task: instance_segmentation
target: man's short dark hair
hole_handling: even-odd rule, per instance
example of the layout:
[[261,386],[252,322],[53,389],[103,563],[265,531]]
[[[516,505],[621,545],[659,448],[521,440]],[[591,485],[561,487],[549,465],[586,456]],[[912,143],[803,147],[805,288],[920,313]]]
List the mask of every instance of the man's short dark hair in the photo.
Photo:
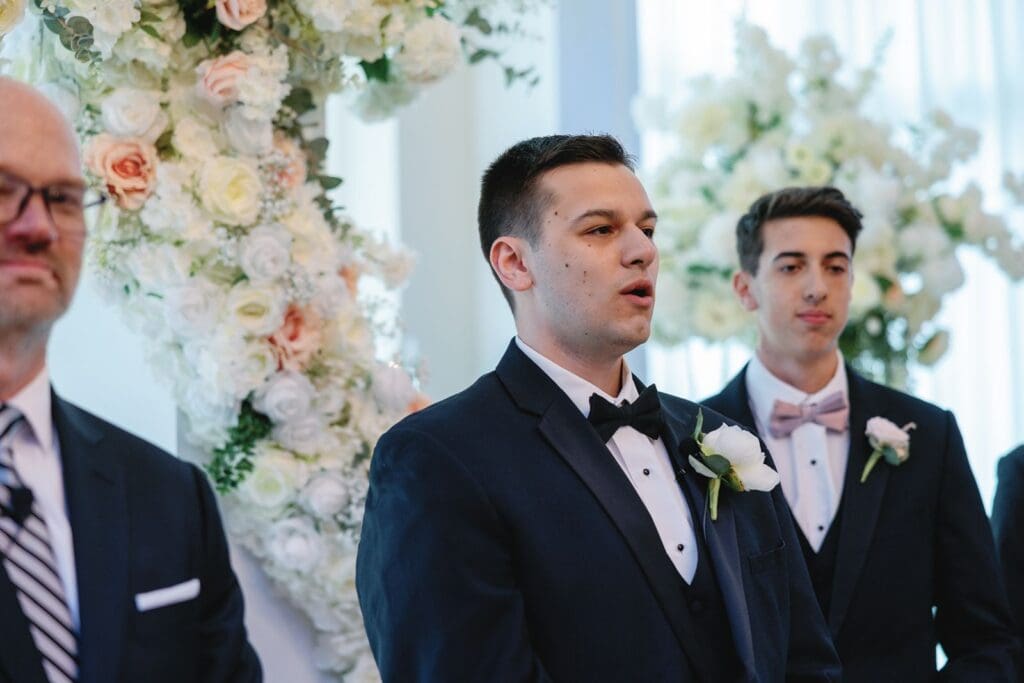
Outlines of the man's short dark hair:
[[[634,171],[634,161],[618,140],[609,135],[554,135],[532,138],[518,143],[507,150],[493,162],[483,175],[478,210],[478,226],[482,251],[488,263],[491,246],[501,236],[512,235],[526,239],[531,246],[536,246],[539,237],[542,214],[551,199],[550,194],[541,192],[538,187],[539,179],[545,172],[571,164],[594,162],[625,166]],[[502,285],[502,292],[511,307],[512,301],[511,292]]]
[[851,243],[851,251],[855,248],[857,237],[862,228],[862,213],[849,202],[840,190],[827,186],[789,187],[766,194],[757,199],[740,219],[736,228],[737,248],[741,269],[756,276],[760,256],[764,248],[763,227],[767,221],[793,217],[814,216],[832,219],[847,233]]

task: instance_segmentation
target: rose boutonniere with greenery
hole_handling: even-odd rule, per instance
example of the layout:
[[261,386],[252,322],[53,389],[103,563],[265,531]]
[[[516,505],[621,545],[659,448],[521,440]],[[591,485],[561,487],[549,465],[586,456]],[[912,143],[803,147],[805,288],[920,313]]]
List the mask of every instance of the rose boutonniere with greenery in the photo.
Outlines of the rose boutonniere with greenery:
[[739,427],[725,424],[706,434],[701,431],[703,426],[703,413],[699,410],[693,436],[699,451],[688,458],[691,465],[698,473],[708,478],[708,502],[713,522],[717,517],[719,493],[723,482],[731,489],[738,492],[751,490],[760,491],[771,491],[780,481],[778,473],[766,464],[759,439],[753,434]]
[[916,428],[916,424],[911,422],[901,427],[885,418],[877,416],[868,420],[865,433],[873,450],[864,468],[859,482],[864,483],[877,462],[883,457],[891,466],[898,466],[907,460],[909,456],[910,430]]

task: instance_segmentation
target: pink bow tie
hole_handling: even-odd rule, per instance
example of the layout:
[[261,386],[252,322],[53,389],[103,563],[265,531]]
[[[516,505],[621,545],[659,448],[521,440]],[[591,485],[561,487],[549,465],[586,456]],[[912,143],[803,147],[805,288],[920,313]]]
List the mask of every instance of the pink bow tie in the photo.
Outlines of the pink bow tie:
[[797,427],[808,422],[814,422],[823,426],[832,431],[841,432],[847,430],[849,410],[842,391],[836,391],[817,403],[798,405],[779,400],[774,402],[770,418],[770,426],[769,430],[773,438],[782,438],[791,434]]

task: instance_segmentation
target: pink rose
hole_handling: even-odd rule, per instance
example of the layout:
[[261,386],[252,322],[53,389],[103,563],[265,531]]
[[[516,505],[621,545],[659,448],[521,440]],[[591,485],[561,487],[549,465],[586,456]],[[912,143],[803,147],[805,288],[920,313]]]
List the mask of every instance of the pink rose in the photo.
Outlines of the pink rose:
[[228,28],[238,31],[259,20],[266,13],[267,7],[265,0],[216,0],[216,14],[219,22]]
[[280,370],[300,371],[306,366],[321,344],[321,332],[322,322],[319,316],[311,310],[301,308],[292,303],[287,310],[283,324],[268,338],[277,359]]
[[244,53],[236,50],[226,55],[201,62],[196,69],[199,79],[196,86],[198,95],[215,106],[223,107],[236,101],[238,97],[238,81],[246,76],[252,64],[251,58]]
[[117,138],[105,132],[94,137],[89,143],[85,153],[85,164],[91,172],[102,179],[106,186],[108,194],[113,197],[120,208],[134,211],[141,208],[152,191],[156,181],[156,172],[158,157],[155,146],[142,138]]

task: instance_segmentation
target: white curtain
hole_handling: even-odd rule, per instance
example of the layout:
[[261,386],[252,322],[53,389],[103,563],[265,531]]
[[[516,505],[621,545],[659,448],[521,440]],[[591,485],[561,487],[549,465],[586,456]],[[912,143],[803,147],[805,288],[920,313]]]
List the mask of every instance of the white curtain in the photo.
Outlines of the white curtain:
[[[980,131],[982,143],[975,161],[956,176],[956,182],[977,181],[985,192],[987,209],[1003,212],[1018,231],[1024,231],[1024,214],[1011,212],[1000,182],[1003,169],[1024,173],[1024,81],[1017,71],[1024,62],[1024,5],[1016,0],[836,0],[826,3],[809,0],[759,0],[747,3],[731,0],[710,4],[673,0],[637,0],[642,94],[671,93],[687,78],[704,73],[726,75],[733,68],[733,23],[740,16],[765,28],[773,42],[792,53],[805,35],[825,33],[833,37],[846,65],[867,66],[887,30],[892,32],[878,87],[871,102],[872,111],[894,123],[919,120],[935,107],[948,111],[957,122]],[[915,372],[913,389],[918,396],[954,411],[959,421],[983,498],[989,505],[995,486],[995,461],[1024,437],[1024,286],[1011,284],[991,263],[964,248],[961,253],[968,283],[951,297],[940,315],[954,335],[949,353],[937,366]],[[650,374],[662,389],[698,399],[715,392],[745,361],[750,353],[736,345],[718,349],[694,342],[681,349],[651,349]],[[647,134],[643,141],[645,167],[656,165],[665,147],[656,135]]]

